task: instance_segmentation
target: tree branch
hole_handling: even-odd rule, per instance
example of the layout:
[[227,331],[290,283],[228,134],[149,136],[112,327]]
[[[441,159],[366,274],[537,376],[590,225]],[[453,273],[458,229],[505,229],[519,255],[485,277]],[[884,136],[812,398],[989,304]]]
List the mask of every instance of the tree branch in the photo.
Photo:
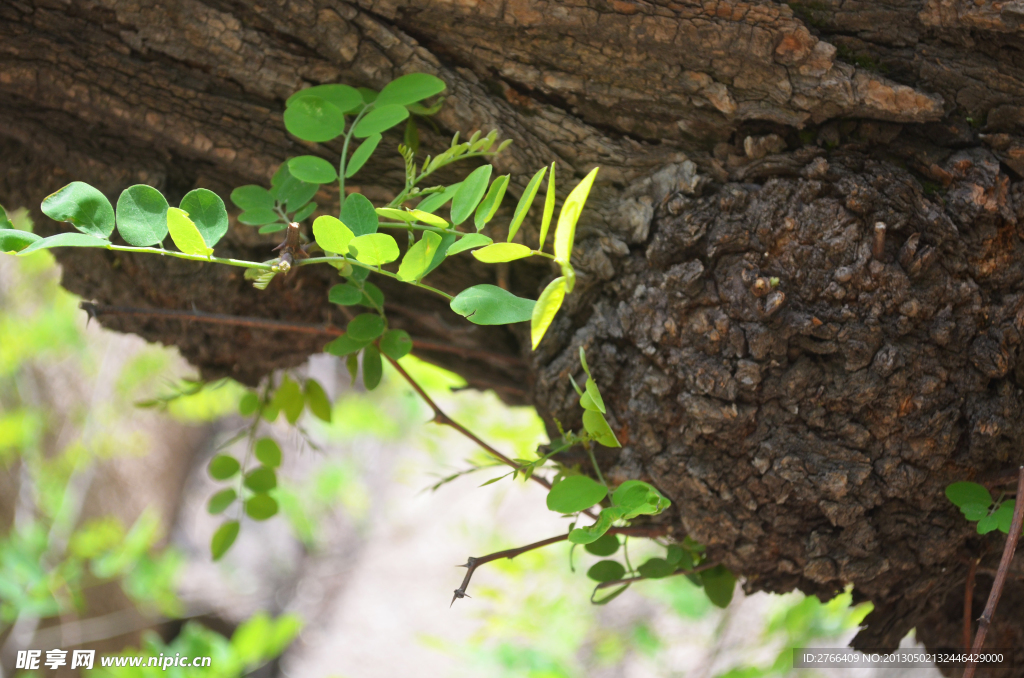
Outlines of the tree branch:
[[980,619],[973,646],[963,674],[963,678],[973,678],[977,665],[972,659],[974,654],[979,653],[983,646],[987,632],[1003,589],[1014,553],[1024,525],[1024,466],[1020,466],[1018,474],[1017,499],[1013,517],[1001,559],[985,609]]
[[[511,559],[526,552],[568,539],[568,533],[552,537],[520,547],[508,549],[477,558],[469,557],[466,564],[457,567],[467,567],[467,572],[461,585],[454,592],[452,603],[457,599],[467,597],[466,590],[474,573],[479,566],[503,558]],[[606,534],[615,535],[621,534],[629,536],[656,537],[667,533],[668,528],[664,526],[628,526],[609,529]]]

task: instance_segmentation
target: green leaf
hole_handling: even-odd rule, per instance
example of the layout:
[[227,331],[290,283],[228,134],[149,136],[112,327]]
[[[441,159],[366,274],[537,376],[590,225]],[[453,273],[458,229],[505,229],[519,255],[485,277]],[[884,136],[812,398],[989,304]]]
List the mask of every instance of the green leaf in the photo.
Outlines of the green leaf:
[[353,284],[349,283],[343,283],[331,287],[329,291],[329,302],[345,306],[359,304],[363,297],[363,292]]
[[325,346],[325,352],[338,356],[345,356],[359,351],[367,345],[370,341],[364,341],[356,340],[346,334],[345,333],[333,340]]
[[566,292],[565,277],[558,277],[550,282],[542,293],[534,306],[531,318],[531,337],[532,347],[535,351],[562,305]]
[[382,134],[373,134],[366,138],[352,154],[346,166],[345,175],[346,178],[350,177],[357,173],[365,164],[376,149],[382,138]]
[[297,382],[286,376],[276,391],[273,398],[274,404],[284,412],[289,423],[295,424],[300,416],[303,410],[305,402],[300,388]]
[[1012,524],[1012,520],[1015,507],[1015,500],[1005,500],[993,514],[993,518],[996,522],[997,528],[1005,534],[1009,534]]
[[363,117],[356,126],[353,132],[354,138],[364,138],[379,134],[406,120],[409,116],[409,111],[403,106],[396,104],[381,105],[378,100],[375,108]]
[[[364,295],[359,304],[377,310],[382,310],[384,303],[384,295],[377,286],[369,282],[363,282]],[[366,271],[366,269],[357,269],[357,271]]]
[[19,256],[27,255],[38,250],[60,247],[106,247],[110,244],[107,240],[88,234],[66,232],[35,240],[27,247],[18,252]]
[[370,234],[377,233],[379,222],[378,216],[371,202],[363,194],[353,193],[347,197],[340,215],[341,220],[348,226],[357,237]]
[[445,83],[435,76],[424,73],[410,73],[394,80],[383,88],[376,99],[376,106],[388,104],[405,105],[415,103],[441,92],[445,89]]
[[383,332],[385,328],[385,320],[379,315],[375,313],[364,313],[356,316],[350,320],[346,329],[346,334],[353,339],[357,341],[364,341],[368,342],[380,336]]
[[442,239],[437,233],[428,231],[423,233],[422,238],[410,247],[403,258],[397,274],[398,279],[404,282],[418,282],[423,276],[434,258]]
[[459,238],[457,242],[452,245],[447,252],[447,256],[451,256],[462,252],[468,250],[492,244],[492,239],[482,234],[476,233],[470,233]]
[[299,90],[286,100],[286,107],[292,107],[300,98],[312,96],[317,97],[334,105],[343,113],[347,113],[361,107],[363,103],[363,99],[359,91],[347,85],[339,84],[326,84]]
[[246,185],[233,190],[230,196],[231,201],[242,210],[273,209],[275,205],[275,201],[273,196],[268,190],[261,186],[255,185]]
[[590,567],[586,574],[588,578],[600,582],[616,581],[622,579],[626,572],[625,567],[620,563],[614,560],[602,560]]
[[238,521],[229,521],[221,525],[212,537],[211,544],[211,552],[213,560],[218,560],[225,554],[235,541],[238,535],[240,526]]
[[280,215],[272,209],[260,208],[255,208],[242,212],[238,217],[238,221],[243,224],[254,226],[261,226],[281,221]]
[[385,332],[380,341],[380,349],[383,354],[395,360],[399,359],[410,353],[413,347],[413,343],[408,333],[403,330],[394,329]]
[[408,212],[393,208],[383,207],[381,208],[376,208],[375,210],[378,216],[383,218],[401,221],[408,223],[416,222],[416,218]]
[[616,589],[610,594],[603,598],[596,598],[599,589],[596,588],[592,594],[591,599],[591,603],[595,605],[603,605],[607,604],[616,598],[629,588],[630,584],[627,583]]
[[713,568],[700,573],[700,577],[703,583],[704,589],[710,601],[715,605],[721,608],[727,607],[732,599],[735,587],[736,579],[734,575],[721,564]]
[[177,208],[169,208],[167,213],[168,227],[172,240],[177,248],[183,253],[204,256],[210,256],[214,250],[208,246],[201,233],[185,211]]
[[668,546],[666,557],[667,562],[675,566],[679,569],[688,570],[692,570],[694,566],[692,554],[676,544]]
[[594,168],[570,193],[563,204],[558,220],[555,233],[554,252],[557,261],[561,263],[569,263],[574,241],[576,227],[579,217],[590,191],[599,168]]
[[267,234],[279,232],[289,227],[286,224],[278,222],[262,226],[258,230],[258,234]]
[[314,202],[310,202],[292,216],[293,222],[301,222],[310,216],[317,209],[318,205]]
[[520,298],[501,288],[493,285],[481,284],[465,289],[450,302],[451,309],[477,325],[501,325],[529,320],[534,311],[534,304],[532,300]]
[[514,215],[509,227],[507,241],[511,243],[524,220],[534,200],[539,189],[540,183],[547,171],[547,167],[544,167],[535,174],[527,185],[519,201],[515,210]]
[[532,249],[520,244],[504,242],[490,245],[472,252],[473,256],[480,261],[487,263],[499,263],[512,261],[528,257],[532,255]]
[[546,195],[542,217],[542,222],[540,228],[538,250],[543,250],[549,228],[552,218],[555,205],[556,195],[555,186],[556,166],[553,161],[547,185]]
[[315,379],[307,379],[305,386],[305,399],[308,408],[313,415],[325,422],[330,423],[332,419],[332,410],[331,403],[326,393],[321,385]]
[[610,534],[606,534],[593,542],[585,545],[585,549],[590,553],[599,556],[606,556],[611,555],[617,551],[620,545],[617,536]]
[[9,219],[6,211],[1,204],[0,207],[0,230],[14,230],[14,227],[12,223]]
[[333,165],[325,159],[311,155],[304,155],[287,160],[290,173],[299,180],[319,184],[331,183],[338,179],[337,173]]
[[630,480],[622,483],[615,491],[612,496],[612,504],[624,511],[622,517],[630,519],[640,515],[656,515],[669,507],[672,503],[659,492],[651,484],[638,480]]
[[601,395],[595,381],[591,378],[588,378],[586,382],[586,395],[597,411],[603,414],[607,411]]
[[480,231],[493,217],[500,205],[505,193],[510,179],[510,175],[503,175],[495,179],[485,197],[476,210],[474,218],[474,223],[477,231]]
[[182,211],[186,212],[201,234],[207,246],[211,248],[226,234],[229,224],[228,214],[223,200],[213,192],[203,188],[199,188],[189,192],[182,199],[179,206]]
[[[11,229],[0,229],[0,252],[7,253],[16,253],[31,245],[33,243],[42,239],[41,237],[33,233],[29,232]],[[99,240],[95,237],[94,240]]]
[[993,503],[992,497],[988,489],[978,483],[968,482],[955,482],[946,487],[945,493],[948,499],[957,506],[961,507],[968,503],[975,504],[983,504],[987,507]]
[[666,560],[661,558],[651,558],[638,567],[639,574],[644,577],[653,579],[666,577],[672,574],[676,568]]
[[255,456],[265,467],[276,468],[280,466],[282,459],[282,452],[275,440],[269,437],[263,437],[256,442],[255,447]]
[[[410,116],[407,120],[403,137],[403,143],[411,150],[414,155],[419,152],[420,144],[420,139],[417,125],[414,117]],[[415,113],[410,107],[410,113]]]
[[549,509],[563,514],[575,513],[589,508],[603,499],[608,494],[608,487],[586,476],[570,476],[555,484],[548,493],[546,502]]
[[443,191],[436,193],[430,194],[417,205],[417,209],[429,213],[433,213],[454,197],[463,183],[460,182],[449,186]]
[[319,189],[319,184],[304,182],[291,175],[287,163],[282,163],[272,179],[272,187],[270,193],[278,202],[287,203],[285,209],[289,212],[295,212],[308,202],[316,193]]
[[211,477],[216,480],[227,480],[236,474],[240,469],[240,463],[234,458],[227,455],[218,455],[212,459],[208,467],[208,472]]
[[571,530],[568,538],[571,543],[584,545],[592,543],[601,538],[611,527],[614,522],[622,517],[626,513],[625,509],[618,507],[610,507],[602,510],[598,517],[598,521],[592,525]]
[[493,169],[491,165],[484,165],[473,171],[462,183],[452,198],[451,219],[453,224],[458,225],[467,219],[474,211],[484,196]]
[[378,96],[378,92],[370,88],[362,87],[357,88],[362,98],[362,99],[365,104],[370,104],[375,102]]
[[122,192],[117,203],[116,212],[117,230],[129,245],[143,247],[154,245],[162,241],[168,233],[166,216],[169,205],[164,197],[158,190],[146,185],[134,185]]
[[278,502],[267,494],[259,493],[247,500],[245,504],[245,512],[251,518],[258,521],[266,520],[274,516],[278,511]]
[[981,518],[978,522],[976,527],[977,533],[982,535],[990,533],[998,528],[998,521],[994,514],[989,514]]
[[259,467],[245,475],[244,486],[256,493],[265,492],[274,489],[277,485],[277,480],[275,472],[271,469],[266,467]]
[[69,184],[45,198],[41,205],[41,211],[47,216],[57,221],[70,222],[79,231],[104,238],[108,238],[114,230],[115,220],[114,210],[107,198],[98,190],[88,184],[76,181]]
[[369,265],[377,266],[395,261],[399,256],[399,251],[396,240],[391,235],[380,233],[372,233],[354,238],[349,245],[350,251],[354,253],[356,259],[362,263]]
[[373,390],[379,385],[382,375],[382,363],[379,351],[372,345],[368,345],[364,351],[362,363],[364,387],[368,390]]
[[215,515],[219,514],[226,510],[237,498],[237,494],[234,489],[229,488],[220,491],[215,494],[209,499],[207,507],[208,513]]
[[449,223],[442,218],[425,211],[417,209],[408,210],[408,214],[412,216],[415,220],[439,228],[449,228]]
[[967,503],[960,507],[960,510],[968,521],[977,521],[988,515],[990,507],[989,505],[978,503]]
[[344,255],[348,253],[350,245],[355,236],[350,228],[341,221],[332,216],[322,215],[313,221],[313,232],[315,241],[323,250]]
[[589,366],[587,362],[584,348],[581,346],[579,350],[579,354],[581,365],[588,378],[592,378],[592,375]]
[[351,353],[347,355],[346,362],[346,368],[350,375],[351,379],[351,385],[355,384],[356,379],[358,372],[358,353]]
[[306,95],[296,99],[286,109],[283,116],[286,129],[293,135],[304,140],[314,142],[324,142],[334,139],[345,131],[345,120],[344,113],[336,106],[320,96],[312,95]]
[[245,417],[250,416],[256,412],[260,404],[260,400],[258,395],[251,391],[247,391],[241,398],[239,404],[239,414]]

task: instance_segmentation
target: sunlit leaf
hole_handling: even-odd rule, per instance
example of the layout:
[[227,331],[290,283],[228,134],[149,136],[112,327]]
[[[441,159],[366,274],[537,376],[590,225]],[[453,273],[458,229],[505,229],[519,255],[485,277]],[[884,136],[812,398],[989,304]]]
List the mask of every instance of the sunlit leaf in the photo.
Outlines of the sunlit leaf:
[[194,255],[207,256],[213,254],[213,249],[208,246],[201,233],[185,211],[177,208],[169,208],[167,214],[168,229],[175,246],[183,253]]
[[565,277],[559,277],[551,281],[541,294],[534,307],[531,318],[531,337],[532,347],[535,351],[562,304],[566,293]]
[[284,412],[289,423],[295,424],[302,413],[305,403],[303,395],[297,382],[289,377],[285,377],[281,384],[277,389],[272,402]]
[[88,184],[76,181],[69,184],[45,198],[41,205],[41,211],[47,216],[57,221],[70,222],[78,231],[106,238],[114,231],[115,219],[114,210],[107,198],[97,189]]
[[397,273],[398,279],[405,282],[418,282],[422,277],[431,263],[442,239],[437,233],[428,231],[423,233],[421,238],[409,248],[403,258]]
[[451,309],[477,325],[499,325],[525,321],[530,319],[534,310],[534,301],[517,297],[508,291],[494,285],[482,284],[465,289],[450,302]]
[[554,252],[557,262],[569,263],[574,241],[576,228],[579,217],[590,191],[599,168],[594,168],[570,193],[563,204],[556,227],[554,245]]
[[499,263],[512,261],[528,257],[532,255],[532,250],[524,245],[514,243],[504,242],[489,245],[481,249],[476,250],[472,252],[473,256],[480,261],[487,263]]
[[512,242],[520,227],[526,217],[539,189],[541,182],[547,171],[547,166],[535,173],[526,187],[516,207],[513,218],[509,225],[507,241]]
[[351,229],[341,221],[332,216],[323,215],[316,218],[312,226],[315,241],[323,250],[344,255],[348,253],[350,244],[355,237]]
[[553,215],[556,197],[556,166],[554,162],[550,165],[550,172],[548,179],[544,206],[539,236],[538,250],[543,250]]
[[391,235],[380,233],[373,233],[354,238],[349,244],[350,251],[354,253],[356,259],[364,264],[376,266],[392,262],[398,259],[400,252],[395,240]]
[[123,191],[118,200],[116,210],[116,219],[118,232],[129,245],[143,247],[154,245],[162,241],[167,235],[168,231],[166,214],[169,206],[163,195],[157,190],[147,185],[134,185]]
[[408,212],[416,220],[426,224],[440,228],[449,228],[449,223],[442,218],[425,211],[417,209],[413,209]]
[[208,514],[216,515],[222,513],[234,502],[237,497],[236,491],[232,488],[228,488],[220,491],[215,494],[209,499],[207,507]]

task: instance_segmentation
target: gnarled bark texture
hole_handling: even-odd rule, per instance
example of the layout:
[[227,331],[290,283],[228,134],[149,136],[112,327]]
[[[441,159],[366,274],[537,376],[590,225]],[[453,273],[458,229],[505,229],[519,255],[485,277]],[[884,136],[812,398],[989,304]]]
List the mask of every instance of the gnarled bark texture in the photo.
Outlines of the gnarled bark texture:
[[[539,351],[530,354],[520,328],[470,327],[434,298],[383,283],[392,317],[416,337],[467,351],[423,354],[571,426],[580,418],[566,376],[578,372],[577,348],[586,347],[624,447],[602,457],[612,478],[651,478],[674,502],[673,526],[703,542],[754,589],[831,594],[848,583],[877,606],[857,644],[892,648],[912,626],[931,647],[960,645],[963,585],[969,557],[995,563],[1002,539],[977,536],[941,493],[952,480],[995,478],[1021,463],[1024,318],[1024,183],[1024,12],[1017,1],[740,2],[727,0],[445,2],[436,0],[254,2],[250,0],[39,1],[0,4],[0,201],[29,206],[72,179],[88,181],[113,197],[132,183],[153,183],[173,200],[200,184],[225,194],[236,185],[266,181],[282,159],[309,151],[336,161],[339,147],[298,143],[282,130],[283,99],[300,87],[332,81],[376,87],[407,71],[433,72],[448,82],[447,103],[435,118],[443,133],[495,128],[516,143],[494,163],[519,193],[532,170],[556,160],[563,178],[603,168],[578,236],[579,283]],[[304,268],[258,293],[235,270],[153,257],[79,251],[60,255],[68,289],[108,303],[206,311],[308,322],[343,321],[325,300],[331,273]],[[103,323],[174,345],[208,375],[228,374],[251,384],[272,369],[298,364],[324,342],[287,333],[113,317]],[[487,268],[464,256],[446,263],[428,282],[451,292],[487,280],[532,297],[553,273],[545,264]],[[1013,606],[1024,594],[1020,577],[1010,579],[990,645],[1024,648],[1024,622]],[[400,185],[403,167],[397,156],[368,166],[355,190],[384,199]],[[223,254],[268,259],[273,241],[233,224]],[[339,197],[325,188],[316,201],[329,210]],[[425,133],[426,150],[446,144],[444,136]],[[536,242],[536,225],[526,225],[525,242]],[[988,579],[979,574],[978,611]]]

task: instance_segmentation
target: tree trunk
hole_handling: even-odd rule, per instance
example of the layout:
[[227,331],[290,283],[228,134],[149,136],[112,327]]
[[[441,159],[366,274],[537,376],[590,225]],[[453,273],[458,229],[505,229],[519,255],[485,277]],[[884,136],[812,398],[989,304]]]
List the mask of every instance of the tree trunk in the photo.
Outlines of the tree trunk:
[[[964,579],[970,557],[996,563],[1002,535],[979,537],[942,494],[957,479],[996,479],[1021,463],[1024,306],[1024,243],[1024,59],[1020,47],[1024,9],[1009,0],[880,2],[716,2],[362,0],[259,3],[249,0],[37,2],[0,4],[0,202],[31,206],[70,180],[90,181],[113,198],[131,183],[151,183],[174,200],[198,185],[225,194],[242,183],[266,183],[282,159],[311,151],[336,161],[339,147],[296,142],[280,124],[284,98],[305,86],[333,81],[376,88],[403,72],[431,71],[449,84],[437,134],[425,131],[424,150],[441,147],[452,132],[495,128],[516,143],[494,162],[518,195],[532,171],[555,160],[566,188],[596,164],[603,168],[578,235],[579,283],[539,350],[530,354],[522,329],[471,327],[433,298],[382,282],[393,321],[419,339],[450,347],[421,353],[516,402],[533,402],[547,420],[575,426],[581,417],[566,376],[579,373],[578,348],[586,347],[623,447],[602,457],[612,478],[649,478],[674,501],[673,522],[743,577],[749,590],[802,590],[828,597],[848,583],[877,606],[856,644],[892,648],[912,626],[931,647],[960,646]],[[66,288],[107,303],[214,312],[314,323],[343,320],[325,298],[332,271],[300,270],[256,292],[237,270],[153,257],[78,251],[59,253]],[[116,317],[102,323],[176,346],[208,376],[227,374],[251,384],[272,369],[296,365],[323,346],[323,337],[148,318]],[[430,283],[452,292],[492,278],[532,298],[554,272],[536,264],[486,267],[462,256],[433,273]],[[1009,580],[990,646],[1024,648],[1024,619],[1012,605],[1024,596],[1020,577]],[[373,200],[394,195],[403,171],[398,155],[369,167],[358,189]],[[274,240],[235,224],[223,244],[224,255],[268,259]],[[316,202],[329,209],[339,198],[324,188]],[[988,579],[979,574],[978,611]]]

